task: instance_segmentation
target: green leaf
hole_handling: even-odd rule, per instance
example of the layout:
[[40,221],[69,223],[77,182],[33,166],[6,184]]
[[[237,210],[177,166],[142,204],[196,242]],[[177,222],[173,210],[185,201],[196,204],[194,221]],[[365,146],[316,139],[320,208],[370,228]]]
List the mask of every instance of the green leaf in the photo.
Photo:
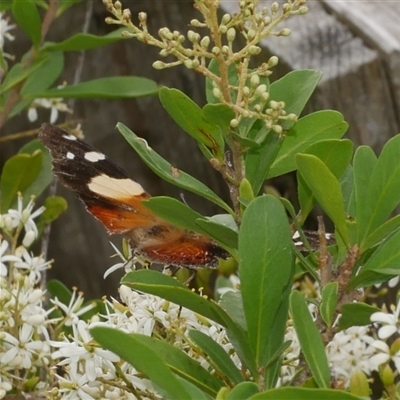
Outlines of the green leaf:
[[125,39],[121,36],[121,32],[126,31],[126,28],[120,28],[103,36],[99,36],[91,34],[85,33],[80,33],[76,34],[61,42],[57,43],[47,43],[44,48],[45,50],[66,52],[88,50],[100,47],[106,45],[114,43],[120,40]]
[[230,228],[226,226],[212,220],[202,218],[196,220],[196,224],[201,228],[204,233],[214,239],[215,241],[228,249],[236,249],[238,245],[238,233]]
[[36,178],[28,187],[24,189],[23,196],[23,204],[26,205],[30,200],[32,195],[39,197],[44,191],[52,182],[54,177],[51,170],[51,157],[48,150],[45,147],[39,140],[35,139],[26,144],[19,150],[19,154],[23,154],[26,153],[31,155],[35,154],[38,150],[42,152],[42,163],[40,171]]
[[16,201],[18,192],[23,192],[38,178],[42,165],[42,158],[43,156],[41,151],[37,151],[31,155],[27,154],[18,154],[8,159],[4,165],[1,177],[0,178],[0,187],[1,199],[0,212],[3,213],[7,212],[12,205],[14,201]]
[[333,317],[334,317],[337,304],[338,286],[338,282],[331,282],[323,287],[321,295],[321,303],[320,310],[321,316],[326,325],[330,328],[333,322]]
[[[368,191],[361,189],[361,193],[358,175],[362,174],[364,181],[367,179],[366,172],[360,172],[361,165],[356,164],[356,159],[354,166],[355,170],[357,195],[356,201],[357,211],[357,219],[361,241],[361,248],[364,249],[363,241],[371,234],[380,227],[393,211],[400,201],[400,165],[399,161],[400,147],[400,135],[397,135],[386,143],[377,161],[373,170],[371,166],[367,168],[370,173],[372,169],[372,174],[368,176]],[[370,151],[364,150],[361,155],[367,154],[367,159],[374,159]],[[365,192],[365,197],[361,198],[361,194]],[[365,166],[366,162],[364,161],[361,166]]]
[[350,282],[351,287],[358,287],[380,283],[388,280],[388,276],[384,276],[381,274],[390,275],[400,275],[400,248],[399,244],[400,238],[400,229],[399,229],[380,245],[368,260],[358,274]]
[[60,0],[59,5],[56,16],[58,17],[71,7],[83,1],[84,0]]
[[297,154],[296,159],[298,167],[300,173],[311,190],[318,202],[333,222],[343,241],[348,247],[349,241],[343,198],[339,181],[337,179],[323,162],[318,158],[312,155],[302,154]]
[[219,126],[222,132],[226,135],[230,130],[230,122],[235,116],[234,111],[226,105],[221,103],[219,104],[207,104],[203,107],[202,112],[204,118],[211,124]]
[[221,307],[225,309],[233,320],[238,324],[245,330],[247,330],[247,326],[243,308],[243,303],[242,299],[241,292],[237,291],[228,291],[221,296],[219,303]]
[[72,293],[61,281],[53,279],[48,281],[46,287],[52,298],[56,298],[63,304],[68,305],[71,299],[72,295]]
[[353,167],[349,164],[340,180],[343,195],[344,203],[344,207],[347,215],[353,218],[356,218],[355,194],[355,189],[354,176]]
[[46,91],[41,91],[34,93],[29,93],[29,98],[57,98],[61,97],[66,98],[103,98],[107,99],[134,98],[158,94],[158,89],[157,84],[153,81],[147,78],[128,76],[116,76],[114,77],[108,77],[100,78],[85,82],[57,89],[50,89]]
[[219,128],[210,124],[203,118],[203,114],[201,108],[196,103],[183,93],[176,89],[170,89],[166,87],[162,87],[159,91],[159,97],[163,106],[171,117],[181,128],[198,142],[215,151],[221,150],[220,145],[223,140]]
[[260,147],[252,148],[245,154],[245,168],[247,180],[251,183],[254,194],[258,194],[259,193],[263,183],[267,177],[270,167],[274,161],[279,150],[284,141],[284,139],[271,130],[268,133],[266,139]]
[[[0,87],[0,94],[2,94],[24,81],[28,77],[37,69],[43,64],[45,60],[44,58],[40,58],[39,60],[35,60],[33,64],[26,68],[23,62],[15,64],[8,72],[5,78]],[[24,55],[23,59],[24,58],[28,55]]]
[[327,389],[312,389],[304,388],[286,387],[275,389],[255,395],[248,399],[251,400],[318,400],[360,400],[360,397],[353,395],[341,390]]
[[259,389],[256,383],[252,382],[242,382],[234,387],[230,392],[228,395],[228,400],[245,400],[258,393],[259,393]]
[[379,308],[360,302],[356,303],[350,303],[344,304],[341,308],[341,316],[339,320],[339,330],[343,330],[349,328],[353,326],[362,326],[371,324],[370,318],[372,314],[376,312],[381,311]]
[[63,197],[57,196],[50,196],[45,199],[44,204],[45,210],[40,216],[39,220],[37,224],[39,231],[42,231],[44,227],[52,222],[57,219],[61,214],[67,210],[68,206],[67,201]]
[[165,196],[159,196],[157,197],[153,197],[142,202],[146,207],[162,218],[174,225],[182,227],[189,230],[201,233],[205,233],[196,223],[196,219],[204,219],[204,217],[199,213],[195,211],[185,204],[173,198]]
[[[205,392],[214,396],[223,385],[221,381],[212,375],[206,370],[196,361],[180,349],[164,341],[143,335],[137,334],[131,335],[137,340],[151,348],[160,356],[172,372],[183,378]],[[215,345],[219,346],[211,338],[207,336]]]
[[378,228],[370,235],[368,237],[364,242],[363,246],[361,250],[363,252],[368,249],[372,247],[387,237],[400,227],[400,215],[397,215],[384,223]]
[[192,399],[186,389],[170,370],[162,358],[149,344],[145,344],[134,335],[130,335],[113,328],[101,327],[95,327],[90,330],[91,334],[96,341],[106,348],[110,350],[132,365],[136,369],[144,374],[156,385],[160,387],[166,394],[172,398]]
[[292,284],[293,264],[293,257],[291,251],[292,242],[290,228],[284,208],[277,198],[268,195],[257,198],[251,202],[244,213],[239,238],[239,273],[241,280],[241,291],[248,330],[249,342],[258,366],[264,366],[270,356],[283,342],[287,316],[287,294]]
[[[280,79],[272,83],[269,89],[270,99],[277,101],[284,101],[286,106],[285,109],[288,114],[293,113],[297,115],[300,115],[316,87],[322,76],[321,71],[309,70],[296,70],[290,72]],[[283,125],[283,129],[289,129],[293,122],[291,121],[285,121]]]
[[190,290],[184,285],[173,278],[152,270],[141,270],[129,273],[122,278],[121,283],[136,290],[155,295],[179,305],[187,308],[214,321],[227,328],[230,335],[230,339],[234,345],[236,351],[252,372],[256,374],[256,368],[249,349],[245,332],[219,305],[200,296]]
[[40,67],[30,74],[24,84],[20,92],[23,97],[32,93],[43,91],[49,88],[59,77],[64,67],[64,56],[62,52],[55,52],[47,54],[43,57],[44,61],[41,63]]
[[[230,379],[232,383],[237,384],[245,380],[244,379],[240,372],[226,351],[216,342],[209,336],[199,331],[195,330],[190,330],[189,335],[190,339],[211,359],[216,367],[217,367],[218,375],[223,375]],[[219,388],[222,386],[221,384]]]
[[304,298],[301,293],[297,291],[292,291],[290,298],[290,305],[291,313],[294,325],[299,341],[302,352],[309,367],[315,381],[319,387],[325,388],[329,387],[330,377],[330,373],[328,361],[320,333],[313,320]]
[[288,131],[268,174],[268,178],[278,176],[296,169],[295,154],[303,152],[313,144],[323,140],[334,139],[339,139],[344,135],[349,125],[344,121],[343,116],[339,112],[328,110],[324,110],[313,113],[299,119],[297,123]]
[[122,123],[118,123],[117,126],[118,129],[127,141],[151,170],[164,180],[177,186],[190,191],[216,204],[228,212],[233,215],[231,208],[210,189],[205,185],[196,179],[186,173],[175,168],[152,149],[144,139],[138,137]]
[[30,38],[35,47],[39,46],[41,39],[41,19],[36,4],[31,0],[14,0],[13,3],[12,10],[13,16],[18,25]]

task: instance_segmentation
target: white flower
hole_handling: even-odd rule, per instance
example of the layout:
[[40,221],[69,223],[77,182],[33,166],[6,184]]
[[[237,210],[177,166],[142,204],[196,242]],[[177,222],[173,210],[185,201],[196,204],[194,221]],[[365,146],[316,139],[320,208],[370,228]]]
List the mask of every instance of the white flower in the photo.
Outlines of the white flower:
[[2,399],[5,397],[6,393],[12,389],[12,385],[11,384],[5,377],[0,374],[0,399]]
[[15,24],[9,24],[9,19],[3,17],[3,13],[1,11],[0,13],[0,50],[2,50],[4,46],[5,40],[6,39],[10,40],[11,41],[15,39],[9,32],[10,30],[15,28]]
[[21,261],[20,257],[18,257],[14,255],[5,255],[7,250],[9,246],[9,244],[6,240],[2,240],[0,235],[0,276],[7,276],[8,272],[7,268],[5,264],[7,262],[16,262]]
[[396,308],[392,314],[381,312],[377,312],[372,314],[370,318],[371,322],[378,323],[382,326],[378,330],[378,337],[381,339],[386,339],[393,335],[395,332],[399,332],[399,321],[400,305],[400,301],[399,301]]
[[111,242],[110,243],[116,252],[117,253],[113,256],[118,256],[122,261],[122,262],[114,264],[112,267],[108,268],[104,274],[103,278],[105,279],[112,273],[121,268],[125,268],[125,273],[135,270],[135,263],[139,260],[134,256],[132,252],[132,248],[128,245],[128,254],[126,258],[115,245]]
[[12,224],[14,228],[22,224],[24,225],[25,232],[33,231],[36,238],[38,235],[38,231],[36,225],[34,221],[35,218],[42,214],[45,209],[43,206],[38,209],[32,213],[32,210],[34,206],[34,202],[32,198],[24,210],[23,207],[23,199],[20,194],[18,197],[18,203],[17,210],[12,209],[8,210],[8,214],[12,220]]
[[41,276],[41,272],[48,269],[52,261],[45,261],[41,256],[37,257],[32,257],[26,249],[22,249],[21,260],[20,260],[14,264],[15,267],[24,270],[29,271],[29,278],[32,282],[36,283],[40,280]]
[[43,348],[43,341],[31,341],[33,333],[33,327],[27,324],[23,324],[19,331],[19,337],[18,339],[6,332],[3,333],[3,341],[7,350],[0,356],[1,364],[7,365],[11,367],[29,369],[32,367],[32,359],[33,355],[37,355],[39,351]]
[[368,374],[374,369],[374,364],[371,363],[371,356],[376,354],[376,349],[371,344],[375,341],[368,333],[369,328],[365,326],[355,326],[342,331],[338,332],[327,346],[326,351],[333,375],[337,379],[343,380],[346,388],[349,385],[351,376],[356,372],[360,370]]
[[63,102],[63,98],[54,98],[50,99],[35,99],[31,104],[28,110],[28,118],[31,123],[37,120],[38,116],[37,112],[37,108],[41,108],[50,109],[50,123],[54,124],[57,121],[59,112],[66,112],[71,113],[72,111],[68,108],[67,104]]
[[396,367],[396,371],[400,371],[400,350],[396,351],[393,355],[393,351],[388,345],[388,344],[380,340],[377,340],[372,343],[373,347],[377,349],[378,352],[379,353],[371,357],[370,362],[374,367],[375,370],[378,370],[378,366],[389,361],[393,361]]
[[50,341],[50,343],[53,347],[57,347],[60,349],[52,354],[52,359],[63,358],[65,359],[58,364],[61,365],[78,363],[84,361],[86,375],[90,381],[94,381],[99,376],[103,376],[103,367],[106,366],[108,370],[113,369],[112,362],[119,362],[119,357],[110,351],[95,346],[92,338],[89,333],[87,325],[85,321],[80,320],[73,328],[74,333],[73,342],[60,342]]

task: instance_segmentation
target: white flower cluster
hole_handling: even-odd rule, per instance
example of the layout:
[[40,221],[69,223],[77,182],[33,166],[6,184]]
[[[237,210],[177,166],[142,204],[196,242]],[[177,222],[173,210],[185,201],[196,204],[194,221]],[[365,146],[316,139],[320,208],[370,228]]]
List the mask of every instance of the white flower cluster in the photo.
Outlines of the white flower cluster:
[[[74,289],[69,302],[65,303],[56,298],[45,301],[46,291],[40,287],[41,274],[51,264],[39,256],[33,256],[28,249],[39,232],[33,219],[43,213],[43,207],[33,212],[33,201],[24,208],[20,197],[17,209],[0,216],[0,332],[0,400],[11,390],[17,393],[29,392],[55,399],[96,399],[100,398],[115,399],[155,398],[160,396],[149,381],[145,379],[130,365],[111,352],[100,347],[92,338],[89,331],[93,326],[105,326],[119,329],[127,333],[138,333],[150,336],[157,336],[179,348],[211,371],[211,367],[204,355],[199,355],[188,337],[188,332],[193,328],[208,335],[220,344],[232,357],[235,363],[240,367],[240,363],[222,327],[186,309],[155,296],[135,292],[126,286],[119,287],[121,302],[115,299],[104,300],[105,315],[97,315],[96,303],[85,303],[82,293]],[[122,254],[117,252],[123,262],[111,267],[112,272],[128,261]]]
[[[2,52],[4,47],[5,41],[6,39],[10,41],[12,41],[15,39],[13,35],[11,35],[9,31],[15,28],[15,25],[9,23],[9,19],[4,16],[6,15],[2,12],[0,12],[0,52]],[[5,54],[9,57],[11,57],[9,55]]]

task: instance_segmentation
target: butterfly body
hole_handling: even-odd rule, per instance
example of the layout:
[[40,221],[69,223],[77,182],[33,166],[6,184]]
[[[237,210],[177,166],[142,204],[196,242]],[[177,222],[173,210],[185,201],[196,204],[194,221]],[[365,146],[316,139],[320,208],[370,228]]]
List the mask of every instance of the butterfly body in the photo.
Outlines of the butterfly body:
[[49,124],[43,124],[39,133],[39,138],[49,150],[53,159],[53,171],[63,185],[75,192],[84,203],[88,211],[105,226],[109,234],[124,234],[135,252],[152,262],[191,268],[216,267],[220,259],[226,259],[230,254],[206,236],[173,225],[158,216],[144,206],[142,201],[151,197],[140,184],[129,178],[125,171],[115,164],[99,151],[59,127]]

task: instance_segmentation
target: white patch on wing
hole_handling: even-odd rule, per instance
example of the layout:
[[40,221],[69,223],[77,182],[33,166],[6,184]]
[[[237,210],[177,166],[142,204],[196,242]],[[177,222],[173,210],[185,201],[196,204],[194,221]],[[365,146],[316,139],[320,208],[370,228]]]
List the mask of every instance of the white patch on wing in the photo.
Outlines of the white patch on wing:
[[104,174],[101,174],[91,179],[88,185],[89,190],[102,196],[115,199],[121,199],[128,198],[132,196],[137,196],[141,195],[145,192],[141,185],[134,181],[128,178],[124,179],[119,179],[110,177]]
[[63,134],[62,137],[68,140],[74,141],[77,140],[76,136],[75,136],[71,134]]
[[89,161],[92,162],[96,162],[102,160],[103,160],[107,157],[105,155],[99,152],[93,151],[85,153],[84,158]]
[[75,156],[73,153],[69,152],[67,152],[66,157],[71,160],[72,160],[76,157]]

